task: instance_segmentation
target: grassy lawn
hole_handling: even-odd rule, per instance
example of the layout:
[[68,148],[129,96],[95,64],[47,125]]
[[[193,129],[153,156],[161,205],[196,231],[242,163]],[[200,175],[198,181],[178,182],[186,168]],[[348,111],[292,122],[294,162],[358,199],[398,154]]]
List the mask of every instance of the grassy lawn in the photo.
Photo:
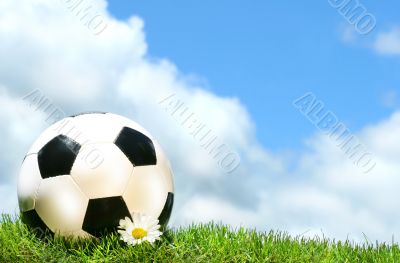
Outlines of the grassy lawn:
[[262,233],[251,230],[242,229],[232,230],[226,226],[214,224],[196,225],[186,228],[170,230],[164,233],[162,240],[154,245],[144,244],[134,247],[129,247],[119,241],[119,235],[111,235],[98,240],[92,240],[69,242],[64,239],[59,238],[44,240],[39,240],[18,220],[13,220],[8,216],[3,216],[0,220],[0,262],[400,262],[400,250],[398,245],[389,245],[381,244],[357,246],[348,242],[333,242],[329,240],[316,238],[312,239],[291,237],[283,233],[276,232]]

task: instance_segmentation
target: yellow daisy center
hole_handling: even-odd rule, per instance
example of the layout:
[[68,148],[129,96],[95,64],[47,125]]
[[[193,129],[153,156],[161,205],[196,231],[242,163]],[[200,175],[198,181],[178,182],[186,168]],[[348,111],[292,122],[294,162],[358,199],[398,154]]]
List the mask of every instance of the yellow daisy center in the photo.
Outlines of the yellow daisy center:
[[132,230],[132,236],[136,239],[140,239],[147,236],[148,232],[142,228],[136,228]]

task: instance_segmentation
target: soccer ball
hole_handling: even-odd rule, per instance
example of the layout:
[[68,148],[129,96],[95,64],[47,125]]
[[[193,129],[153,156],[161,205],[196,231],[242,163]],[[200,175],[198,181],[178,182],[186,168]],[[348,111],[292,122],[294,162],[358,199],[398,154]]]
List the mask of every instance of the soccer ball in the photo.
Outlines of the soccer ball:
[[145,129],[136,123],[124,117],[109,113],[94,113],[80,114],[66,118],[54,124],[44,131],[32,146],[23,161],[18,182],[18,198],[22,221],[32,229],[47,231],[60,236],[85,237],[98,237],[105,233],[116,230],[119,224],[119,220],[127,217],[131,218],[131,213],[142,213],[159,219],[160,225],[165,226],[169,219],[173,204],[173,183],[172,172],[168,161],[160,146]]

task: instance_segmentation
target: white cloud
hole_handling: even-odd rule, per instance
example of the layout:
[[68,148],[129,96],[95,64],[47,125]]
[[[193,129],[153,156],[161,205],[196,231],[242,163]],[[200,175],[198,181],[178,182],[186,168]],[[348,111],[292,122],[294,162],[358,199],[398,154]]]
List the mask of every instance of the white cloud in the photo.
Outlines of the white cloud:
[[193,223],[206,222],[210,221],[221,222],[229,224],[234,227],[240,226],[259,225],[260,217],[256,213],[256,212],[249,209],[240,209],[229,202],[212,196],[194,196],[188,200],[185,204],[179,211],[179,224],[184,225],[189,225]]
[[0,183],[9,181],[15,178],[19,164],[21,163],[25,153],[27,150],[29,145],[35,138],[35,134],[26,131],[43,129],[46,125],[42,120],[45,115],[41,112],[36,112],[27,108],[22,99],[17,100],[9,95],[6,87],[0,85],[0,103],[1,107],[0,114],[0,121],[2,125],[2,129],[0,129],[0,137],[3,138],[2,145],[4,150],[0,152],[0,156],[1,162],[0,166],[1,170],[0,179]]
[[[0,59],[8,63],[0,63],[0,122],[2,126],[0,133],[5,151],[0,152],[2,177],[0,189],[2,200],[0,211],[15,211],[15,177],[21,160],[29,145],[45,126],[45,114],[38,112],[34,113],[20,98],[33,89],[40,89],[60,107],[69,114],[86,110],[98,109],[123,114],[143,124],[161,143],[170,157],[175,172],[176,190],[176,203],[172,221],[176,225],[192,222],[215,220],[234,225],[243,225],[263,230],[270,229],[287,230],[294,234],[306,233],[310,235],[323,233],[329,236],[344,239],[349,235],[361,241],[364,233],[372,239],[391,240],[391,236],[400,230],[399,214],[396,201],[400,196],[398,189],[400,172],[398,161],[400,157],[400,113],[396,113],[387,120],[364,128],[359,134],[360,139],[377,158],[378,164],[371,174],[363,175],[327,138],[318,135],[309,139],[308,147],[292,165],[285,158],[262,147],[257,141],[254,130],[255,126],[245,108],[237,98],[227,98],[217,96],[181,72],[172,62],[162,59],[149,59],[142,20],[136,16],[126,21],[119,21],[108,15],[105,1],[99,1],[99,7],[109,25],[106,31],[97,37],[90,33],[61,3],[54,1],[2,0],[0,4]],[[224,174],[215,162],[174,118],[167,113],[159,101],[174,92],[220,139],[241,154],[242,163],[238,170],[230,175]]]
[[383,32],[379,34],[374,44],[374,49],[378,52],[382,54],[391,55],[399,55],[400,53],[400,28],[397,27],[387,32]]
[[0,183],[0,195],[2,199],[2,205],[0,211],[2,213],[8,213],[12,215],[17,214],[18,210],[18,208],[17,195],[15,190],[16,184],[6,185],[1,185]]

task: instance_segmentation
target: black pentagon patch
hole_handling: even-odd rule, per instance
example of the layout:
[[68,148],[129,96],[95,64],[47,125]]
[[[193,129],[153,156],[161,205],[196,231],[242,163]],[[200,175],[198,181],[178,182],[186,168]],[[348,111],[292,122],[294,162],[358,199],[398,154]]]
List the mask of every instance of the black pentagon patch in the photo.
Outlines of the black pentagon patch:
[[43,179],[57,176],[70,174],[73,165],[77,155],[81,147],[78,143],[64,135],[59,135],[50,141],[39,151],[38,156],[38,162],[41,175]]
[[130,128],[124,127],[120,133],[115,141],[115,143],[120,149],[128,158],[134,166],[156,165],[157,161],[156,156],[154,145],[150,138],[140,132]]
[[94,199],[89,200],[88,207],[85,216],[82,228],[83,230],[96,237],[99,237],[105,234],[116,231],[120,220],[126,217],[130,218],[132,220],[128,209],[122,197],[118,196],[119,197],[113,197]]
[[168,222],[171,215],[172,210],[173,206],[174,198],[174,194],[170,192],[169,191],[166,202],[162,211],[158,219],[159,219],[159,221],[160,225],[165,226]]
[[36,210],[28,210],[30,211],[21,212],[21,221],[27,225],[30,231],[34,233],[35,236],[41,239],[42,239],[48,236],[54,236],[54,233],[50,230],[37,213]]
[[81,115],[92,114],[106,114],[106,112],[98,111],[88,111],[79,113],[69,116],[69,117],[73,118]]

